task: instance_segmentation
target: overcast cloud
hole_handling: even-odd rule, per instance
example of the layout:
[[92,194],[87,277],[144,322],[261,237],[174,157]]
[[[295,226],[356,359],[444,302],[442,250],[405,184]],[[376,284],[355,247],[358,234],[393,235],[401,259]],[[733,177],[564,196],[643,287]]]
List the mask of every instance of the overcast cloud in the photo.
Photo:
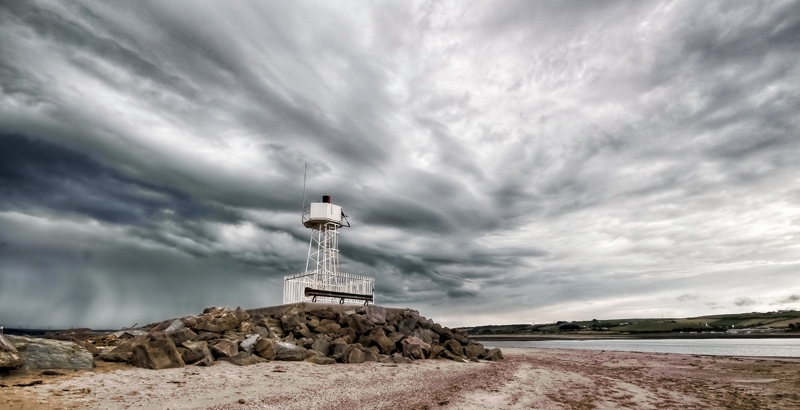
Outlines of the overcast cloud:
[[304,270],[309,233],[300,223],[304,163],[308,163],[307,195],[312,201],[327,193],[346,210],[353,226],[341,235],[343,271],[375,277],[379,305],[415,308],[449,326],[623,317],[677,317],[727,312],[800,308],[800,2],[534,2],[525,0],[490,2],[137,2],[39,1],[0,3],[0,325],[119,327],[200,312],[206,305],[256,307],[281,304],[283,276]]

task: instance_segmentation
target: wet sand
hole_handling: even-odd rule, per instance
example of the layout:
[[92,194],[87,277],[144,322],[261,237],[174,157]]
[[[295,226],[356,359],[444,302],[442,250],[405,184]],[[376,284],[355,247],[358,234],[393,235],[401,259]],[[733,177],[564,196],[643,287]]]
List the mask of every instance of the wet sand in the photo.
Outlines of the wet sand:
[[222,363],[207,368],[193,367],[155,371],[114,364],[101,364],[95,371],[75,372],[54,376],[44,376],[39,372],[1,377],[0,384],[10,385],[42,380],[42,385],[0,388],[0,410],[57,409],[302,409],[315,408],[340,409],[642,409],[800,409],[800,359],[709,356],[556,349],[504,349],[506,360],[502,362],[460,363],[437,360],[420,361],[405,365],[371,363],[323,366],[302,362],[272,362],[243,367]]

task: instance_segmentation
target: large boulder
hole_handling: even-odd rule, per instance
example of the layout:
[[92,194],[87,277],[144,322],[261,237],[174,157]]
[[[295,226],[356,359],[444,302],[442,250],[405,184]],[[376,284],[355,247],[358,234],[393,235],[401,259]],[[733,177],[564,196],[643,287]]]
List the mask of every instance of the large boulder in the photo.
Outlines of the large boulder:
[[332,336],[340,334],[341,328],[339,324],[333,320],[325,318],[321,320],[314,330],[317,334],[326,334]]
[[20,368],[24,362],[22,356],[11,341],[2,334],[0,334],[0,371],[15,369]]
[[427,358],[431,359],[435,359],[438,358],[445,349],[445,347],[437,343],[432,343],[431,346],[430,351],[427,357]]
[[351,327],[345,327],[341,329],[341,337],[349,344],[350,344],[354,343],[357,338],[357,336],[355,330]]
[[306,318],[305,313],[296,309],[292,309],[281,317],[282,328],[286,331],[290,331],[302,324],[306,324]]
[[419,328],[415,328],[412,332],[413,336],[417,337],[426,343],[430,344],[434,342],[434,341],[439,342],[439,335],[434,332],[430,329]]
[[365,360],[365,355],[361,345],[356,343],[347,346],[344,350],[342,357],[342,361],[345,363],[363,363]]
[[7,335],[7,339],[14,345],[24,362],[21,368],[25,370],[50,369],[92,369],[94,366],[94,360],[92,354],[84,348],[77,344],[71,341],[65,341],[34,338]]
[[391,338],[387,337],[382,328],[376,326],[368,335],[369,339],[379,348],[381,353],[385,355],[391,354],[395,348],[395,343]]
[[434,332],[440,336],[440,340],[439,341],[443,343],[450,339],[453,339],[454,336],[452,331],[450,329],[443,327],[442,326],[438,324],[434,324],[431,328]]
[[467,345],[469,341],[468,337],[462,332],[464,331],[458,331],[454,330],[453,332],[452,330],[453,335],[453,339],[454,339],[463,345]]
[[192,364],[201,363],[197,365],[206,365],[215,361],[206,341],[186,341],[182,343],[182,347],[185,349],[181,356],[185,364]]
[[263,317],[256,321],[256,325],[265,328],[271,333],[269,338],[274,339],[279,339],[284,337],[284,332],[281,320],[267,317]]
[[321,338],[313,341],[311,349],[319,353],[320,356],[328,356],[330,352],[330,348],[331,344],[326,340]]
[[311,338],[313,334],[313,333],[305,323],[303,323],[293,328],[293,332],[296,338]]
[[348,345],[348,343],[342,338],[337,338],[331,342],[330,349],[330,357],[340,361],[344,352]]
[[235,356],[239,351],[238,347],[238,343],[232,340],[228,339],[222,339],[211,345],[211,351],[214,357],[218,359],[223,358],[229,358]]
[[104,349],[98,356],[99,359],[109,362],[120,362],[129,363],[132,361],[133,353],[133,349],[136,344],[145,342],[149,339],[147,335],[141,335],[134,338],[121,340],[117,346],[110,349]]
[[162,330],[167,333],[175,331],[182,329],[186,327],[182,319],[175,319],[177,320],[173,320],[165,329]]
[[384,325],[386,322],[386,312],[385,308],[378,306],[372,305],[368,305],[359,309],[358,313],[363,315],[369,322],[375,325]]
[[390,339],[395,344],[401,341],[405,336],[405,335],[399,332],[393,332],[388,335],[389,340]]
[[418,317],[413,315],[409,316],[411,317],[407,317],[401,320],[398,325],[398,331],[404,335],[408,336],[412,334],[417,325]]
[[499,361],[504,359],[504,358],[500,349],[496,348],[489,350],[481,357],[484,359],[492,361]]
[[248,353],[252,353],[255,351],[255,347],[260,337],[258,334],[251,334],[246,337],[239,345],[239,349],[244,351]]
[[306,349],[289,342],[281,341],[275,342],[276,354],[276,360],[287,361],[300,361],[305,360],[306,356]]
[[453,339],[452,339],[445,341],[444,345],[447,350],[458,356],[462,356],[464,352],[463,353],[463,348],[460,343]]
[[426,353],[430,352],[431,346],[420,339],[414,336],[410,336],[403,339],[401,343],[403,347],[403,356],[417,360],[426,358]]
[[483,345],[477,342],[470,340],[468,344],[464,348],[464,354],[469,358],[478,358],[485,354],[486,350]]
[[276,347],[274,341],[270,339],[262,339],[257,340],[255,347],[256,354],[263,358],[267,360],[274,360],[276,357]]
[[[173,343],[178,346],[187,341],[192,340],[198,337],[198,335],[190,329],[184,327],[179,329],[170,331],[169,330],[165,331],[165,336],[173,340]],[[182,322],[178,321],[177,322],[182,324]]]
[[131,364],[138,367],[157,370],[162,369],[184,367],[184,363],[173,342],[172,339],[166,338],[165,339],[155,340],[135,345],[133,351],[133,358]]
[[363,334],[369,332],[375,325],[372,323],[370,318],[365,315],[359,314],[352,314],[348,316],[348,326],[352,329],[358,334]]

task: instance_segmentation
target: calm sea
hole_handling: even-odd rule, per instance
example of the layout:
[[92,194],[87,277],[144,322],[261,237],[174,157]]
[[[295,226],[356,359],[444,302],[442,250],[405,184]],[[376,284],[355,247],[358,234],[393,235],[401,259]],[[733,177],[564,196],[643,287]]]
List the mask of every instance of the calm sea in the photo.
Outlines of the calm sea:
[[639,340],[635,339],[595,340],[527,341],[487,341],[481,342],[487,347],[510,348],[554,348],[622,351],[668,353],[710,355],[745,356],[800,357],[800,338],[784,339],[765,339],[659,339]]

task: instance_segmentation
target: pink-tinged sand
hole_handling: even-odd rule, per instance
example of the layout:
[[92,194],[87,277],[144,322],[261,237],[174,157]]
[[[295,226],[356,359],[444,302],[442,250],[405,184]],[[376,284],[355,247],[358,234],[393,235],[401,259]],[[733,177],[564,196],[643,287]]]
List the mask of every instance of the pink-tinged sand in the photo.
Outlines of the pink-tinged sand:
[[[55,377],[38,386],[9,388],[0,397],[0,408],[9,410],[34,408],[51,409],[309,409],[615,409],[800,409],[800,360],[789,359],[721,357],[665,354],[546,349],[506,349],[504,362],[458,363],[439,360],[418,361],[404,366],[373,363],[322,366],[303,362],[272,362],[243,367],[222,363],[209,367],[191,367],[156,371],[128,367]],[[19,407],[9,407],[10,388],[21,392]]]

